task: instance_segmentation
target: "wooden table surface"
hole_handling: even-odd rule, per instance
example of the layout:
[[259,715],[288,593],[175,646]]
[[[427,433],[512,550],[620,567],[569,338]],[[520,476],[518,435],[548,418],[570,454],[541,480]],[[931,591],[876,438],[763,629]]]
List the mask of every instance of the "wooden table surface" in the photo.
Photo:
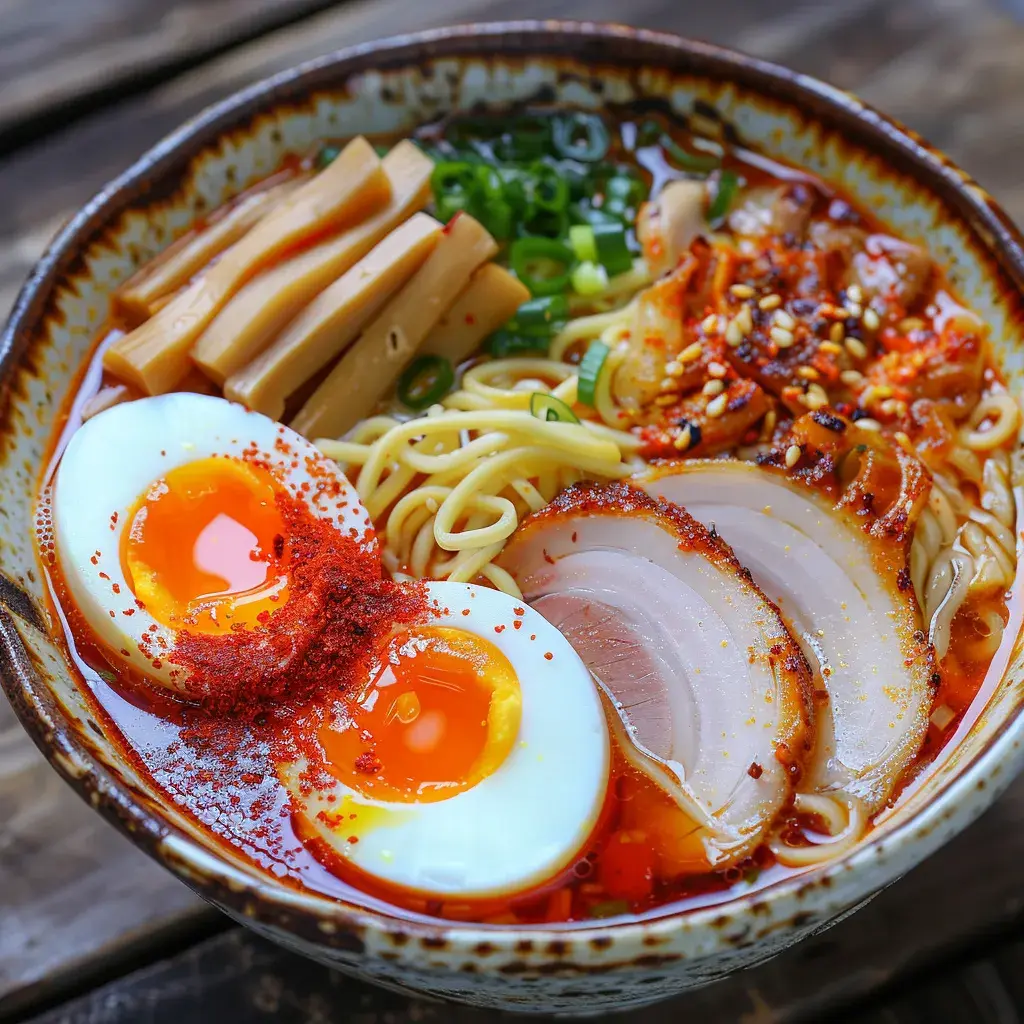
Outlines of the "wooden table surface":
[[[917,129],[969,170],[1024,223],[1024,24],[983,0],[456,0],[0,0],[0,313],[8,308],[21,281],[55,230],[90,194],[165,133],[207,104],[271,72],[342,46],[395,32],[478,19],[551,16],[617,20],[709,39],[787,64],[856,92]],[[299,1024],[493,1020],[495,1015],[417,1003],[361,986],[266,944],[235,928],[143,856],[73,795],[41,759],[0,696],[0,1022],[31,1019],[50,1024],[160,1024],[274,1021]],[[1024,1018],[1024,947],[1014,941],[1024,917],[1024,779],[972,828],[852,918],[765,965],[632,1019],[759,1023],[838,1018],[839,1009],[860,1021],[1016,1021]]]

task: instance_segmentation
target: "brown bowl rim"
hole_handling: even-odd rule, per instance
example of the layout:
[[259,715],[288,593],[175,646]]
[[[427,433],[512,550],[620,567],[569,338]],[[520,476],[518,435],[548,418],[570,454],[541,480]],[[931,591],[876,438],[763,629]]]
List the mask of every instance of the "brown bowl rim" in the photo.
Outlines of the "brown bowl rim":
[[[676,74],[734,83],[757,95],[782,102],[827,127],[842,132],[851,143],[883,159],[930,190],[955,218],[965,221],[987,251],[1017,319],[1024,308],[1024,237],[1000,206],[949,159],[915,133],[850,94],[811,77],[726,48],[661,32],[597,22],[524,20],[467,24],[389,37],[337,50],[262,80],[205,109],[147,151],[133,165],[98,192],[56,235],[20,290],[0,341],[0,387],[8,385],[59,281],[75,271],[84,250],[111,220],[154,193],[153,183],[174,182],[189,160],[224,134],[277,105],[300,102],[319,89],[335,88],[359,72],[403,67],[439,58],[552,57],[620,67],[655,66]],[[197,892],[236,913],[323,944],[351,950],[362,949],[360,934],[374,922],[397,942],[415,934],[435,946],[439,937],[455,938],[549,942],[559,937],[589,939],[686,921],[701,924],[734,910],[739,917],[774,897],[828,886],[835,872],[868,865],[882,852],[879,840],[869,840],[841,860],[717,906],[669,912],[657,918],[586,925],[512,928],[450,922],[424,923],[313,895],[319,905],[315,913],[281,898],[289,890],[277,885],[271,892],[255,874],[246,890],[186,868],[163,841],[178,831],[138,804],[130,790],[97,764],[66,723],[50,721],[47,696],[34,678],[34,668],[11,617],[17,615],[36,628],[47,629],[29,597],[7,578],[0,578],[0,680],[24,728],[57,772],[113,825]],[[978,814],[1010,780],[984,786],[988,767],[1010,728],[1024,718],[1020,713],[1006,720],[984,750],[922,808],[884,837],[886,845],[897,843],[916,827],[924,834],[939,823],[939,807],[975,788]],[[338,930],[301,928],[303,919],[337,922]]]

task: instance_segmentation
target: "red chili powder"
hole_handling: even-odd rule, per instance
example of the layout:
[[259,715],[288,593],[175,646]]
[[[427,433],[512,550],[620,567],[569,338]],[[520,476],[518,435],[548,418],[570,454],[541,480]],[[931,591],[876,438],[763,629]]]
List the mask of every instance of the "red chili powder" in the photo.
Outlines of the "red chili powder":
[[171,652],[147,652],[185,670],[189,695],[211,715],[250,718],[276,703],[299,701],[324,690],[343,691],[367,672],[371,656],[395,626],[411,622],[422,616],[428,606],[423,585],[397,584],[385,577],[378,554],[368,554],[355,538],[341,534],[334,526],[287,493],[280,492],[276,500],[284,525],[284,557],[288,566],[289,597],[282,607],[265,615],[260,626],[217,636],[181,631]]

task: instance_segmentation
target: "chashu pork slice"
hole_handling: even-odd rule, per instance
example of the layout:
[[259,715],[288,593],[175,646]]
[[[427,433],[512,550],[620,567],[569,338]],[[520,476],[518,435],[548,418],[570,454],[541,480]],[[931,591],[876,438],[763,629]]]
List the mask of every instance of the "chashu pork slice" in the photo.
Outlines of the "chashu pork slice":
[[626,484],[605,485],[580,485],[563,492],[551,505],[526,520],[503,551],[501,562],[521,587],[525,600],[563,632],[592,672],[621,719],[620,739],[631,762],[663,785],[689,817],[692,827],[680,840],[700,849],[704,868],[724,869],[759,845],[780,809],[786,805],[806,751],[810,673],[806,661],[779,616],[725,544],[678,507],[662,504]]
[[814,670],[816,690],[829,700],[817,706],[817,742],[800,790],[856,799],[870,815],[888,800],[921,745],[931,709],[933,661],[907,571],[907,536],[870,528],[870,519],[853,514],[817,488],[794,479],[779,469],[733,460],[690,460],[654,468],[637,482],[655,498],[684,505],[690,514],[722,535],[768,597],[776,603]]

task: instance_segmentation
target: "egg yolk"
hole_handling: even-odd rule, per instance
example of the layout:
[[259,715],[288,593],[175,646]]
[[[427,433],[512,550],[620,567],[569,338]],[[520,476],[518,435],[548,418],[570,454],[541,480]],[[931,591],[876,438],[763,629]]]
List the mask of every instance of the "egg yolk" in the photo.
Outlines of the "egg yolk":
[[522,700],[518,679],[508,659],[492,642],[455,628],[419,627],[394,636],[366,686],[347,703],[344,714],[321,729],[319,738],[332,771],[341,782],[367,797],[396,802],[426,802],[445,799],[472,787],[499,767],[511,752],[520,726]]
[[121,537],[121,560],[125,578],[150,615],[165,626],[215,634],[257,624],[262,613],[274,612],[288,598],[283,522],[275,501],[278,487],[269,472],[236,459],[214,456],[175,468],[151,485],[131,511]]

